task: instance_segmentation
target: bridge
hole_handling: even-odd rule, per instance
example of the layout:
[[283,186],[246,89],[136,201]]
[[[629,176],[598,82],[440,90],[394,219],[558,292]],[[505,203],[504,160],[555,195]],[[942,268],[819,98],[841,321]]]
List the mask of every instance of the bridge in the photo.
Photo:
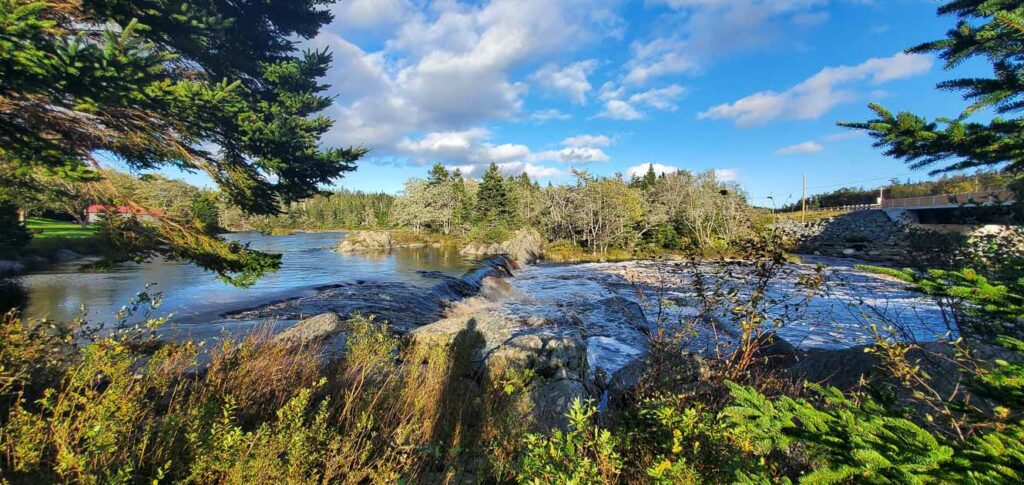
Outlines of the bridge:
[[1015,203],[1014,194],[1008,190],[995,191],[951,194],[934,195],[908,198],[884,199],[872,209],[882,209],[892,220],[917,223],[936,223],[944,216],[948,216],[952,209],[990,207],[1007,205]]
[[808,211],[809,214],[818,213],[828,213],[841,214],[861,211],[880,210],[886,213],[891,220],[916,223],[921,222],[927,223],[938,215],[947,215],[956,209],[1000,206],[1013,204],[1015,200],[1013,192],[1006,190],[933,195],[907,198],[879,199],[875,204],[862,204],[816,208]]

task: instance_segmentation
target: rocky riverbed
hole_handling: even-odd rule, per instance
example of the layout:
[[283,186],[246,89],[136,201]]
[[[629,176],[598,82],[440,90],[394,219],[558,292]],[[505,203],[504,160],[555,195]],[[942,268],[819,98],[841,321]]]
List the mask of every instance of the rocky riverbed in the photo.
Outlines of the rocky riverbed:
[[[685,332],[682,344],[696,354],[707,354],[737,338],[738,331],[723,317],[711,328],[692,285],[698,273],[706,285],[749,292],[751,265],[740,262],[705,262],[694,268],[683,263],[646,261],[579,264],[543,264],[516,268],[509,256],[496,256],[462,278],[443,277],[430,291],[406,286],[364,282],[327,288],[312,295],[229,315],[235,319],[296,320],[318,314],[286,331],[281,337],[300,340],[323,339],[333,354],[344,347],[343,316],[355,313],[372,314],[392,324],[392,330],[406,335],[413,345],[446,346],[468,334],[481,343],[475,358],[482,371],[493,372],[510,364],[530,369],[544,380],[531,394],[539,422],[559,425],[574,398],[602,398],[605,390],[628,384],[647,349],[650,335],[660,329]],[[777,334],[789,344],[782,346],[820,353],[855,347],[873,342],[872,325],[895,328],[897,338],[930,341],[949,334],[938,306],[926,296],[903,289],[902,283],[855,269],[853,260],[808,257],[800,263],[786,265],[767,287],[769,313],[782,321]],[[823,275],[825,284],[812,294],[800,283],[805,277]],[[860,357],[864,352],[851,348]]]
[[[425,327],[451,325],[450,319],[486,321],[489,326],[498,327],[489,346],[497,347],[510,338],[527,333],[563,334],[569,328],[587,350],[587,374],[592,378],[599,369],[609,376],[645,353],[649,335],[659,328],[687,329],[686,346],[696,352],[709,352],[716,344],[736,338],[736,330],[726,323],[711,329],[696,319],[699,307],[693,289],[694,270],[682,263],[649,261],[577,264],[540,264],[511,271],[506,259],[499,257],[462,278],[443,278],[429,291],[393,285],[364,282],[324,289],[317,294],[232,314],[231,319],[272,319],[295,320],[326,312],[374,314],[391,323],[397,333],[432,331]],[[806,257],[800,264],[788,264],[768,287],[768,295],[776,302],[770,310],[783,321],[777,335],[799,349],[843,349],[873,342],[872,325],[896,329],[900,338],[927,341],[949,334],[940,309],[929,297],[903,289],[903,283],[854,269],[855,261],[823,257]],[[708,284],[721,279],[739,291],[747,290],[743,263],[701,263],[699,269]],[[799,284],[800,278],[815,274],[818,263],[823,265],[824,286],[811,295]],[[736,266],[724,271],[722,265]]]

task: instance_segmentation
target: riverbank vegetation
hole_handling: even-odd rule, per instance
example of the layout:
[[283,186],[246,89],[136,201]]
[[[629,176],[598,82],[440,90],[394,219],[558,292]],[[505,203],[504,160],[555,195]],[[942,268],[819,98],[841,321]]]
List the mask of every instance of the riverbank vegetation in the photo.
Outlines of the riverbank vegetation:
[[[386,224],[411,231],[495,242],[519,227],[540,228],[555,247],[593,254],[686,248],[691,296],[675,321],[658,315],[646,326],[648,350],[631,383],[594,377],[586,398],[567,405],[566,426],[542,427],[533,418],[535,392],[553,376],[528,359],[481,367],[482,335],[470,326],[442,347],[394,336],[385,323],[356,315],[345,324],[344,352],[332,359],[317,341],[276,340],[268,331],[216,342],[164,342],[155,333],[167,321],[144,316],[160,299],[144,292],[126,307],[113,327],[23,319],[13,312],[0,319],[0,480],[12,483],[435,483],[1021,483],[1024,479],[1024,343],[1022,339],[1024,259],[997,247],[958,268],[921,271],[863,267],[896,278],[937,299],[950,332],[935,342],[916,342],[900,322],[870,314],[875,342],[863,348],[803,353],[777,338],[802,306],[827,284],[821,270],[800,278],[792,301],[769,290],[787,261],[779,241],[761,230],[763,213],[748,206],[740,190],[708,173],[653,173],[631,180],[579,172],[571,185],[542,187],[527,177],[507,177],[493,164],[478,183],[438,166],[383,208],[386,197],[355,193],[320,201],[317,219],[329,220],[329,207],[346,207],[334,221]],[[88,4],[0,0],[0,21],[29,30],[29,43],[0,43],[0,62],[16,64],[0,92],[11,103],[18,132],[0,129],[1,160],[29,168],[81,174],[95,149],[111,149],[142,169],[168,164],[207,171],[222,187],[222,196],[250,212],[271,216],[314,195],[317,183],[345,173],[363,150],[317,150],[317,141],[331,123],[315,115],[329,104],[314,79],[325,72],[328,55],[293,56],[287,35],[310,37],[331,17],[303,2],[262,2],[240,20],[224,15],[216,1],[166,17],[124,1],[93,12]],[[869,131],[890,154],[924,166],[955,158],[949,169],[1004,164],[1019,173],[1021,119],[966,122],[967,115],[934,123],[909,114],[894,115],[876,105],[877,120],[849,125]],[[952,65],[982,53],[994,62],[997,80],[962,80],[947,85],[1005,114],[1019,110],[1019,54],[1024,36],[1024,8],[1009,0],[952,1],[940,10],[964,20],[950,38],[915,49],[938,52]],[[110,219],[97,229],[120,258],[170,255],[249,281],[278,265],[167,217],[157,227],[128,217]],[[127,113],[85,95],[71,101],[50,98],[39,86],[66,85],[70,78],[111,98],[137,100]],[[0,193],[0,245],[30,238],[7,195]],[[722,278],[706,278],[705,254],[729,247],[743,256],[719,266]],[[82,76],[63,62],[74,54],[97,66],[119,66]],[[710,330],[715,338],[699,355],[686,347],[699,330]],[[212,139],[228,152],[220,160],[192,146]],[[98,111],[114,116],[125,128],[111,131],[93,122]],[[806,381],[800,368],[824,372],[830,386]],[[174,42],[182,25],[202,37],[195,42]],[[681,303],[655,296],[644,302],[659,308]],[[210,60],[204,47],[213,44],[229,59]],[[63,43],[65,32],[76,32],[89,42]],[[140,324],[128,325],[132,310],[141,311]],[[89,30],[109,23],[113,27],[99,36]],[[239,82],[210,79],[211,72]]]
[[[140,482],[228,483],[278,481],[293,483],[433,482],[716,483],[823,483],[872,482],[1013,483],[1024,477],[1024,365],[1024,343],[1011,337],[953,336],[943,344],[920,344],[900,339],[896,322],[879,321],[876,344],[850,351],[845,361],[873,359],[871,377],[837,388],[805,383],[787,367],[792,353],[776,343],[781,302],[768,297],[768,286],[785,264],[775,242],[747,246],[746,260],[753,266],[740,293],[703,276],[700,259],[692,259],[697,315],[679,321],[657,320],[641,373],[631,387],[610,387],[606,406],[579,399],[568,409],[566,428],[543,428],[533,420],[533,392],[547,382],[542,370],[516,360],[480,368],[477,355],[484,340],[470,329],[459,333],[449,346],[423,346],[394,336],[383,323],[357,316],[346,324],[345,354],[327,362],[317,341],[282,341],[263,331],[213,344],[155,342],[153,332],[161,320],[101,333],[8,316],[0,326],[0,472],[9,482]],[[988,292],[959,292],[946,275],[933,274],[915,282],[923,288],[948,288],[948,317],[959,324],[964,317],[1019,326],[1021,311],[992,311]],[[702,357],[683,350],[693,327],[745,329],[741,338],[726,337]],[[134,309],[158,302],[144,294]],[[823,281],[801,282],[812,293]]]

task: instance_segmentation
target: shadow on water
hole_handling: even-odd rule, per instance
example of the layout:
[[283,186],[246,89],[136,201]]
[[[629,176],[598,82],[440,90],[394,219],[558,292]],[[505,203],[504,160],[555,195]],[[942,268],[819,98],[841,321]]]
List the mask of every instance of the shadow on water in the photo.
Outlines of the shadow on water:
[[21,283],[18,279],[0,279],[0,314],[4,314],[14,309],[23,310],[28,302],[28,293]]

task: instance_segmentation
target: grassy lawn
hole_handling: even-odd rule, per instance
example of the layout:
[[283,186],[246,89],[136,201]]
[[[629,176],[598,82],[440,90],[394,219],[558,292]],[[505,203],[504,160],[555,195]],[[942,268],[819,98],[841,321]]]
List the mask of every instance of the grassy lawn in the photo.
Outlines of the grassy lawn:
[[56,238],[75,239],[92,238],[95,234],[95,228],[91,226],[83,227],[76,223],[43,218],[29,218],[26,225],[29,230],[33,233],[33,237],[39,239],[52,239]]

